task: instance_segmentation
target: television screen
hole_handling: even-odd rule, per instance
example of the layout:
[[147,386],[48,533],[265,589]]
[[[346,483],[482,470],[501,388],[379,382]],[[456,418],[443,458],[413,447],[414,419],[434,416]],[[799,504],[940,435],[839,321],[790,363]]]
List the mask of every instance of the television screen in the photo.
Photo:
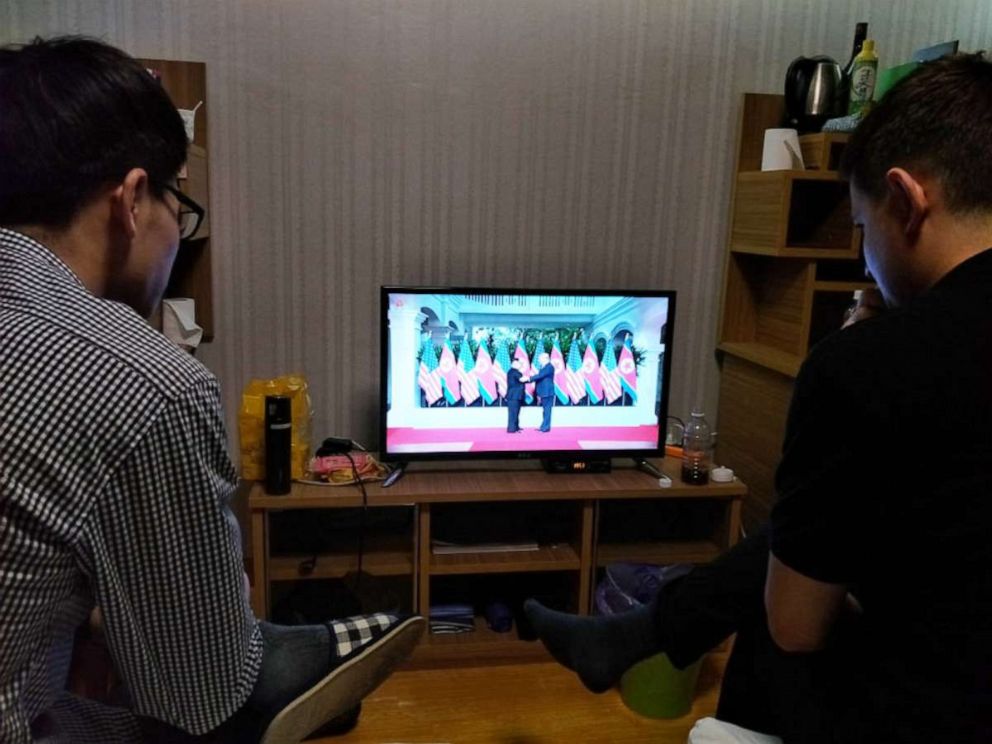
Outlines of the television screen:
[[382,410],[380,453],[389,460],[536,456],[592,459],[626,455],[641,457],[663,453],[675,292],[662,291],[635,292],[382,287],[381,300],[382,322]]

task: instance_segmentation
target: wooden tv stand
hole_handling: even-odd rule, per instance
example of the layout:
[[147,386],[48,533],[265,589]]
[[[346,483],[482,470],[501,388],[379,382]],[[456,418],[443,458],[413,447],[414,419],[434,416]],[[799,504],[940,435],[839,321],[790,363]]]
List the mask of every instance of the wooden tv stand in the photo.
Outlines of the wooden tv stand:
[[[409,581],[410,608],[427,616],[432,601],[455,601],[443,595],[450,584],[463,583],[475,587],[513,575],[513,584],[526,587],[528,581],[560,584],[563,609],[584,614],[591,611],[598,570],[615,561],[662,563],[707,562],[735,543],[740,531],[741,503],[748,490],[742,482],[693,486],[680,481],[680,463],[671,457],[651,461],[673,480],[671,488],[661,488],[655,478],[618,459],[611,474],[546,474],[537,463],[504,463],[496,465],[415,463],[390,489],[367,483],[368,505],[373,509],[388,507],[412,510],[409,534],[377,534],[367,529],[362,569],[369,574]],[[334,487],[295,483],[287,496],[268,496],[259,482],[250,489],[252,576],[252,604],[258,618],[269,617],[274,582],[340,578],[358,568],[353,541],[339,551],[322,552],[310,568],[300,568],[308,554],[270,554],[272,514],[286,510],[352,509],[363,504],[358,486]],[[454,635],[430,635],[421,645],[413,661],[426,665],[483,663],[546,657],[542,645],[519,640],[516,624],[510,634],[489,631],[484,618],[476,617],[476,632]],[[471,552],[436,556],[430,543],[449,528],[477,525],[481,533],[494,522],[516,525],[515,540],[537,543],[537,549],[515,552]],[[673,534],[688,524],[695,527],[688,536]]]

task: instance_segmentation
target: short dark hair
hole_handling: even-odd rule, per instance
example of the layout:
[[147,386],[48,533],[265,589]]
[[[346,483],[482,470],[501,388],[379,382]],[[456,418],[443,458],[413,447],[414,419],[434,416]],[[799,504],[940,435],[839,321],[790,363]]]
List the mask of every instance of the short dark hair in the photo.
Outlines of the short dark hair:
[[187,142],[182,118],[159,82],[137,61],[125,53],[98,40],[81,37],[61,37],[45,40],[38,38],[28,45],[0,47],[0,225],[35,225],[64,228],[103,185],[122,180],[130,169],[140,167],[147,171],[154,195],[161,196],[162,187],[176,176],[186,158]]
[[885,172],[894,167],[914,168],[941,180],[949,210],[959,213],[992,211],[992,64],[978,53],[956,55],[925,63],[892,88],[858,126],[845,148],[840,170],[863,193],[876,201],[885,197]]

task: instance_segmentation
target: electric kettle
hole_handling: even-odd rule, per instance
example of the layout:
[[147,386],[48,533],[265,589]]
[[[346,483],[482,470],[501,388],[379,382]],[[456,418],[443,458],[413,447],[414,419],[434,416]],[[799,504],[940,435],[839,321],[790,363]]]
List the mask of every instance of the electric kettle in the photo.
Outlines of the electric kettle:
[[791,63],[786,74],[785,89],[785,102],[789,124],[802,132],[819,131],[827,120],[842,115],[841,104],[843,98],[842,71],[840,65],[832,58],[825,56],[799,57]]

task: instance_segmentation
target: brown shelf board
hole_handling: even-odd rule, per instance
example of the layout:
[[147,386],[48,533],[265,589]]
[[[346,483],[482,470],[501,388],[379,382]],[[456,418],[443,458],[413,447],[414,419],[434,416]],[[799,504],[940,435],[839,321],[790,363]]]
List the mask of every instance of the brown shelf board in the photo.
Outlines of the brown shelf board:
[[791,377],[796,377],[803,360],[797,355],[791,354],[770,346],[754,342],[727,341],[719,344],[717,348],[724,352],[776,371]]
[[537,551],[521,551],[501,553],[477,553],[430,555],[430,575],[479,574],[558,571],[575,571],[580,569],[581,564],[578,554],[571,545],[559,544],[539,547]]
[[411,668],[454,666],[463,667],[467,665],[501,663],[546,662],[552,659],[540,641],[526,641],[519,638],[516,625],[507,633],[497,633],[489,629],[484,618],[475,617],[475,631],[461,634],[433,634],[428,631],[414,651],[406,667]]
[[844,181],[836,171],[825,171],[813,169],[795,170],[751,171],[742,171],[737,174],[739,179],[758,181],[762,180],[773,181],[784,178],[795,180],[820,181]]
[[[658,498],[660,494],[656,478],[634,468],[629,458],[616,458],[612,472],[605,474],[571,474],[549,475],[542,470],[537,460],[516,460],[478,466],[463,462],[420,463],[393,486],[385,489],[378,483],[368,483],[368,506],[409,506],[413,504],[539,501],[572,501],[643,498]],[[274,496],[266,494],[263,483],[256,481],[251,484],[248,501],[250,510],[323,509],[362,506],[362,494],[356,486],[334,487],[294,482],[291,495]],[[664,490],[664,497],[722,499],[740,498],[748,492],[742,483],[711,484],[704,489],[681,482],[681,463],[673,457],[650,458],[654,464],[673,480],[673,487]]]
[[[269,562],[269,581],[305,580],[339,578],[358,569],[357,549],[342,552],[318,554],[315,566],[310,574],[301,574],[299,566],[314,556],[305,554],[272,556]],[[378,576],[413,576],[414,566],[412,548],[408,539],[406,548],[396,543],[401,541],[392,541],[392,545],[385,541],[378,544],[373,540],[366,540],[362,561],[362,571]]]
[[736,243],[730,246],[730,252],[782,258],[819,259],[828,259],[849,260],[857,258],[857,251],[847,248],[820,248],[795,246],[777,247],[759,246]]
[[848,141],[850,137],[850,133],[840,132],[824,132],[820,132],[800,135],[799,139],[801,143],[805,141],[814,142],[830,141],[844,143]]
[[836,149],[849,141],[849,134],[837,132],[821,132],[813,134],[801,135],[799,141],[803,159],[807,169],[826,170],[835,170],[840,160],[841,150]]
[[779,256],[789,258],[809,258],[835,260],[854,260],[858,258],[858,247],[856,243],[850,246],[830,248],[796,245],[786,246],[781,249]]
[[[361,507],[363,502],[361,493],[356,486],[335,487],[322,485],[294,483],[292,493],[285,495],[269,495],[265,493],[264,485],[257,481],[253,486],[249,496],[250,507],[254,509],[272,509],[276,510],[306,508],[346,508]],[[392,503],[382,499],[376,505],[401,505],[402,502]]]
[[837,292],[852,293],[856,291],[872,288],[876,286],[873,282],[829,281],[819,280],[814,282],[813,287],[814,291],[827,292]]
[[715,542],[706,540],[696,541],[676,541],[633,543],[615,543],[601,544],[597,550],[597,566],[602,567],[612,562],[627,561],[642,563],[666,564],[679,563],[707,563],[720,555],[721,550]]

